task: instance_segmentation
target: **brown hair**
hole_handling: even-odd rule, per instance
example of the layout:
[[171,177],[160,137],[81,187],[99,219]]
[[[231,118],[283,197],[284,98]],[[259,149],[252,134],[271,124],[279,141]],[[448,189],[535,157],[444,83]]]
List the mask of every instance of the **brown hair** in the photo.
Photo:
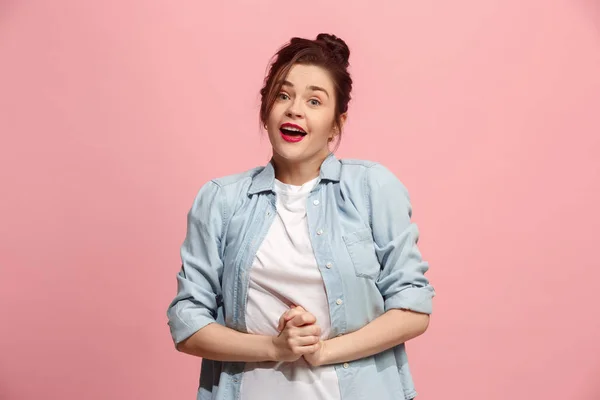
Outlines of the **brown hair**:
[[343,40],[333,35],[321,33],[313,40],[295,37],[291,39],[289,43],[278,50],[274,57],[260,93],[261,97],[260,120],[262,125],[265,125],[282,86],[283,80],[294,64],[299,64],[320,66],[328,71],[334,83],[336,103],[335,112],[335,122],[338,128],[338,145],[341,134],[341,115],[348,110],[348,104],[351,98],[352,80],[348,71],[350,50]]

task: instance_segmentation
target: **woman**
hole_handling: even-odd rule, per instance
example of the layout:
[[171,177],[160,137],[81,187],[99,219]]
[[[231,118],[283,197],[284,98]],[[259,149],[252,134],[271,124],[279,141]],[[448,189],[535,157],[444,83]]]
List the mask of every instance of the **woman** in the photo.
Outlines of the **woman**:
[[263,87],[260,116],[274,151],[268,165],[208,182],[200,190],[189,213],[187,235],[181,250],[183,266],[177,277],[179,290],[168,311],[169,325],[177,350],[203,358],[198,399],[379,399],[411,399],[416,396],[408,366],[404,343],[427,330],[434,292],[424,274],[428,268],[417,249],[418,230],[411,220],[411,207],[405,187],[388,169],[374,162],[336,159],[328,147],[340,138],[346,118],[352,83],[348,70],[349,50],[344,41],[332,35],[319,34],[315,40],[294,38],[276,54]]

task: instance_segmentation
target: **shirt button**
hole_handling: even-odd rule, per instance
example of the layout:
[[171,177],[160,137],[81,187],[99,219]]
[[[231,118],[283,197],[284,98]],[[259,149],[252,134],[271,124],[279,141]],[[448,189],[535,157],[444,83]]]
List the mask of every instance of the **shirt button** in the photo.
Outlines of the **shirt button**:
[[349,368],[349,363],[344,363],[343,366],[344,370],[345,369]]
[[320,204],[319,200],[314,200],[313,203],[316,207],[317,206]]
[[342,299],[337,299],[336,302],[337,306],[338,305],[344,304],[343,303]]
[[316,234],[319,235],[319,236],[323,234],[323,230],[322,229],[318,229],[320,230],[317,230]]
[[332,264],[333,263],[330,262],[326,263],[326,267],[327,269],[331,269],[332,268]]
[[267,211],[266,215],[269,216],[271,215],[271,212],[269,211]]

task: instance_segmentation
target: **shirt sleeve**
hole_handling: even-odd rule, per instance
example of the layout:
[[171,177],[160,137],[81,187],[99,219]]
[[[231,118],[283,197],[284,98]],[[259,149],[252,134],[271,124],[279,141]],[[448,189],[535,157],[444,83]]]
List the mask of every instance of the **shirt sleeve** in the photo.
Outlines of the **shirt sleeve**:
[[419,234],[418,227],[411,221],[412,209],[407,189],[395,175],[384,166],[377,164],[369,169],[367,177],[367,184],[369,188],[369,208],[371,224],[376,253],[381,265],[381,271],[376,283],[378,288],[384,299],[385,311],[392,309],[404,309],[427,314],[432,314],[432,302],[435,292],[425,275],[429,268],[428,263],[423,260],[417,245]]
[[177,294],[170,304],[167,311],[168,323],[175,346],[205,326],[216,321],[218,304],[218,298],[222,297],[221,279],[223,268],[221,253],[221,240],[226,214],[225,203],[218,185],[211,181],[204,185],[199,191],[187,216],[187,231],[185,239],[181,247],[181,254],[182,266],[177,275]]

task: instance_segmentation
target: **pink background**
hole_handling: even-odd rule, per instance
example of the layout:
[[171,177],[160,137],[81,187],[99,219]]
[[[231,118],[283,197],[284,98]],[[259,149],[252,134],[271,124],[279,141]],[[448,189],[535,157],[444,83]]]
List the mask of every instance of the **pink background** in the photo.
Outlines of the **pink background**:
[[439,2],[307,1],[231,1],[227,2],[109,1],[0,2],[0,314],[0,399],[194,399],[200,361],[173,350],[164,312],[175,291],[186,213],[200,185],[210,178],[241,171],[268,161],[268,139],[258,131],[258,92],[270,55],[293,35],[314,37],[321,31],[337,33],[350,44],[355,91],[340,156],[379,160],[395,171],[410,189],[422,234],[421,249],[432,266],[430,277],[437,290],[431,329],[409,347],[419,400],[600,399],[600,301],[593,293],[599,285],[600,173],[600,4],[596,1],[466,1]]

